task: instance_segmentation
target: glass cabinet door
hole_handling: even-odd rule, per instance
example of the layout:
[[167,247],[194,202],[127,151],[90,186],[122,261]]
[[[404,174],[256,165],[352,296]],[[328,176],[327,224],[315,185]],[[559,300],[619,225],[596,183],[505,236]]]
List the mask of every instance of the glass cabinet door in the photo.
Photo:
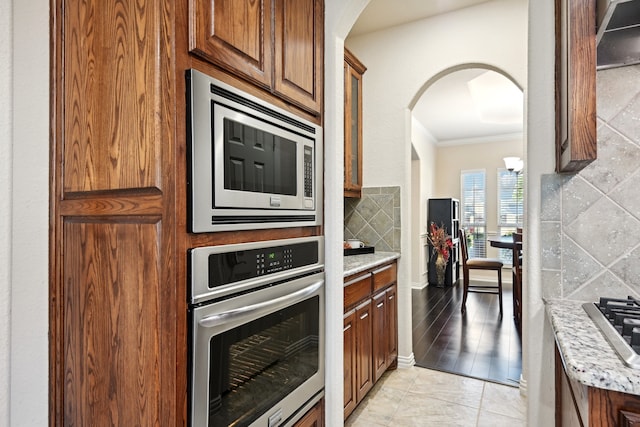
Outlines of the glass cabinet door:
[[362,77],[367,68],[345,48],[345,74],[344,78],[345,90],[345,117],[344,124],[345,128],[344,137],[345,160],[344,193],[344,197],[361,197],[362,183]]

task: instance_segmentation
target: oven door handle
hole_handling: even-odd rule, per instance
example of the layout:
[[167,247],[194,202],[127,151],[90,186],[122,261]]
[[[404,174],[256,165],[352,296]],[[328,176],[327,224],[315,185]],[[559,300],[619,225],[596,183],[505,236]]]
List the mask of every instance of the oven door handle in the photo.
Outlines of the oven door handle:
[[292,293],[267,301],[231,310],[225,312],[204,317],[197,322],[202,327],[208,328],[231,322],[245,316],[252,316],[292,305],[305,299],[319,290],[324,284],[324,280],[319,280],[304,288]]

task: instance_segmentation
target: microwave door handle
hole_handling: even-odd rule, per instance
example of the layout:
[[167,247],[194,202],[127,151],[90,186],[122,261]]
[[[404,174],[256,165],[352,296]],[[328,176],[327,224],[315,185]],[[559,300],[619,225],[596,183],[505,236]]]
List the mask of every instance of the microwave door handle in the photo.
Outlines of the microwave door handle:
[[325,280],[319,280],[304,288],[293,293],[276,298],[272,300],[263,302],[205,317],[198,321],[198,324],[203,327],[208,328],[231,322],[243,317],[253,317],[257,314],[284,307],[291,305],[303,300],[314,293],[323,286]]

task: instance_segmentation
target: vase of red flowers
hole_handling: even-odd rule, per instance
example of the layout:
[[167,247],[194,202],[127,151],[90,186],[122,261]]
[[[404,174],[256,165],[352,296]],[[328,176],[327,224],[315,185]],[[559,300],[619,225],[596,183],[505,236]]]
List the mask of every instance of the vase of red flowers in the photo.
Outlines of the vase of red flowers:
[[437,286],[444,286],[445,282],[445,272],[453,245],[451,236],[447,235],[446,231],[443,226],[438,226],[432,222],[430,226],[428,238],[429,242],[432,246],[432,256],[436,256],[435,263]]

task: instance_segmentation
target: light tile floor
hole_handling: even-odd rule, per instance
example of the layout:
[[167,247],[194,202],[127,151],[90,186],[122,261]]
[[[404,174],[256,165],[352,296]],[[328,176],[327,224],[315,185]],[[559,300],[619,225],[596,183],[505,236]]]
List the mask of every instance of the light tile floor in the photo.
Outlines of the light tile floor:
[[346,427],[376,427],[380,426],[399,427],[453,426],[500,427],[526,426],[526,399],[521,396],[518,388],[418,367],[414,367],[407,369],[398,369],[386,372],[351,415],[345,422]]

